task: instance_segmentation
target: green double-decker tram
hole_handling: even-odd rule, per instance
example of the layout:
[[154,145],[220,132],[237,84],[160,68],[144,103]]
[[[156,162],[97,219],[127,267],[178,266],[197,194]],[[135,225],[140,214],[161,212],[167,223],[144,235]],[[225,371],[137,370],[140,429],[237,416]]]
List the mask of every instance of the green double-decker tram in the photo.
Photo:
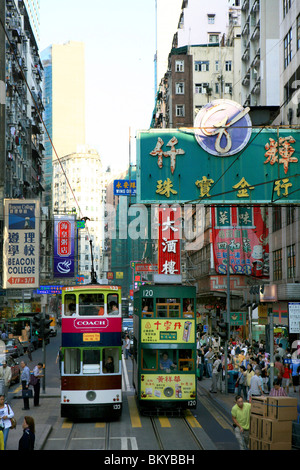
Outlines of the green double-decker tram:
[[164,413],[179,414],[184,410],[197,408],[197,383],[196,370],[197,364],[196,337],[196,287],[177,285],[144,285],[134,293],[134,334],[133,357],[133,382],[137,395],[138,404],[141,412],[145,414],[153,414]]

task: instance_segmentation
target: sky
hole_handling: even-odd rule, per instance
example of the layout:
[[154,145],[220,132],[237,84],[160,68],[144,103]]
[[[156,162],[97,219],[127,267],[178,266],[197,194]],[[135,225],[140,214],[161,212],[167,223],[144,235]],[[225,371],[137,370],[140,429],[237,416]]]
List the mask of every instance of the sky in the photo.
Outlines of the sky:
[[129,135],[131,135],[131,159],[135,164],[135,131],[149,128],[154,107],[154,72],[155,38],[155,0],[89,0],[85,3],[81,0],[41,0],[40,31],[40,53],[51,44],[61,44],[71,40],[85,42],[86,116],[86,144],[98,151],[105,166],[111,165],[112,170],[125,170],[129,164]]

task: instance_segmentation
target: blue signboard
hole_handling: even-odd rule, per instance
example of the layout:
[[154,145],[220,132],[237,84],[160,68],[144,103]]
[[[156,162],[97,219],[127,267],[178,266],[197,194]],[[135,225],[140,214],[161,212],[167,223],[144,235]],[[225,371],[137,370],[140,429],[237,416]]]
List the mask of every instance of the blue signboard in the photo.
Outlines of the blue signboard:
[[299,169],[300,139],[299,130],[273,127],[253,128],[248,114],[250,110],[228,100],[216,100],[201,109],[196,119],[194,128],[170,129],[154,129],[147,131],[139,131],[137,135],[137,202],[146,204],[151,203],[186,203],[221,204],[300,203]]
[[135,196],[136,194],[136,180],[114,180],[114,195],[117,196],[126,196],[130,195]]

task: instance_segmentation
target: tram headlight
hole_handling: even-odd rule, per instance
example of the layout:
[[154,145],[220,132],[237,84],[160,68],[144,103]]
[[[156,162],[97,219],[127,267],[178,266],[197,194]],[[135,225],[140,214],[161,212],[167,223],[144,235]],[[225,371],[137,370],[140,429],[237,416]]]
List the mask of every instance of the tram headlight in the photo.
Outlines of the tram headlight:
[[88,401],[94,401],[96,398],[96,392],[94,391],[89,391],[88,393],[87,391],[86,397]]

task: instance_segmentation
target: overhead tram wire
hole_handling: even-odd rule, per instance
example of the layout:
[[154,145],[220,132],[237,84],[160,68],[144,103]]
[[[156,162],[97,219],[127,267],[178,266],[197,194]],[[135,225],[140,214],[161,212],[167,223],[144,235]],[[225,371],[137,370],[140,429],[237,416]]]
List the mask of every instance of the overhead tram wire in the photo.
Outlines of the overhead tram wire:
[[[44,128],[52,148],[59,163],[64,176],[69,187],[73,198],[78,209],[80,215],[83,219],[83,214],[66,173],[64,169],[61,161],[58,155],[45,123],[43,119],[42,114],[36,102],[27,80],[22,67],[19,62],[18,58],[15,52],[12,44],[6,29],[0,17],[0,23],[8,42],[12,53],[19,69],[21,73],[23,79],[29,92],[39,117]],[[86,228],[90,239],[90,233],[88,227]]]

